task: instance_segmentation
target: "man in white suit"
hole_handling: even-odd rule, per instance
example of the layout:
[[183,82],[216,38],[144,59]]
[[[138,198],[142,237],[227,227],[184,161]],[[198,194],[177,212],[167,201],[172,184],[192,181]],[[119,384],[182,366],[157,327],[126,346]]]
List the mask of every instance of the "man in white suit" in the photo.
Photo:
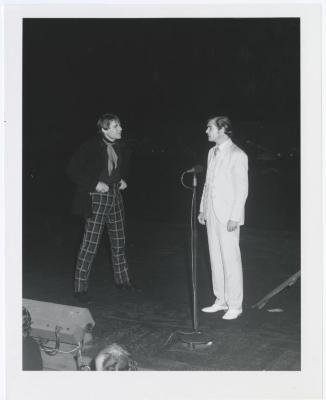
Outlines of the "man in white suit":
[[244,224],[244,208],[248,193],[248,159],[246,154],[231,141],[232,129],[230,118],[223,116],[218,116],[208,120],[206,133],[210,142],[214,142],[217,144],[209,150],[206,179],[201,201],[198,219],[201,224],[206,224],[212,274],[213,291],[216,299],[213,305],[203,308],[202,311],[210,313],[224,311],[223,319],[229,320],[237,318],[242,312],[243,288],[242,266],[239,242],[239,236],[240,226]]

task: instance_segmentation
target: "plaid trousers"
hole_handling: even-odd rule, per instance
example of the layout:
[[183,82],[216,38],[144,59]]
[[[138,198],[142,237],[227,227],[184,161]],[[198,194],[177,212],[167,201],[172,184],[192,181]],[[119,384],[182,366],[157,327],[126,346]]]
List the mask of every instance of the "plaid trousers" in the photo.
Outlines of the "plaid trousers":
[[77,260],[75,272],[75,292],[87,291],[89,278],[92,264],[95,257],[104,227],[106,225],[110,240],[112,263],[114,274],[114,279],[116,284],[130,283],[125,247],[124,212],[122,196],[118,188],[115,186],[109,188],[108,193],[101,193],[95,192],[90,194],[92,198],[92,216],[86,220],[84,233]]

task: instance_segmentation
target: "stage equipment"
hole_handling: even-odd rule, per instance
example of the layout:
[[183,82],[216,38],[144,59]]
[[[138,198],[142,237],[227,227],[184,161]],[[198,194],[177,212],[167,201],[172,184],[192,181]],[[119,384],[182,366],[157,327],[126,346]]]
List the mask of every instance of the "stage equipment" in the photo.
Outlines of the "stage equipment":
[[287,287],[289,287],[293,285],[301,275],[301,271],[300,270],[294,274],[285,281],[270,292],[265,296],[258,302],[256,304],[252,305],[252,308],[255,308],[262,309],[271,298],[280,292]]
[[[212,341],[198,329],[198,308],[197,285],[197,175],[195,174],[203,172],[203,168],[201,165],[197,165],[182,174],[181,179],[182,185],[186,188],[192,190],[191,216],[190,220],[191,230],[191,278],[192,284],[193,316],[193,332],[185,332],[177,331],[173,334],[177,340],[179,340],[185,344],[192,350],[212,345]],[[192,187],[185,185],[183,181],[183,178],[186,173],[193,173]]]
[[92,342],[92,329],[96,325],[88,309],[66,305],[45,302],[28,299],[23,299],[23,304],[30,313],[32,322],[30,334],[39,344],[43,362],[43,368],[46,370],[82,370],[89,369],[88,366],[91,360],[82,356],[83,346]]

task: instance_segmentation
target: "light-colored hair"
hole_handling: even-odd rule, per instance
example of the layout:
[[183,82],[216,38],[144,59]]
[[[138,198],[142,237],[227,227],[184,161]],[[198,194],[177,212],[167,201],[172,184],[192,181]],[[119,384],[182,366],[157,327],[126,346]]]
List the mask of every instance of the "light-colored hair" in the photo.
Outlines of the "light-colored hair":
[[101,371],[110,371],[133,370],[137,370],[137,363],[131,359],[131,357],[129,353],[126,349],[115,343],[111,344],[100,351],[97,355],[95,359],[95,369]]
[[110,123],[113,121],[117,121],[120,122],[120,120],[118,116],[113,114],[105,113],[98,119],[97,124],[97,131],[99,134],[103,134],[102,129],[107,129],[110,127]]

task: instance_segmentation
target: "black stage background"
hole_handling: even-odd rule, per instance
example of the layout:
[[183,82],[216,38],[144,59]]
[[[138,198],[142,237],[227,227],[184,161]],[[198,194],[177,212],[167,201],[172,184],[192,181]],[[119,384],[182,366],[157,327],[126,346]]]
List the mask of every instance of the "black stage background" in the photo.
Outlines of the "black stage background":
[[180,173],[195,164],[204,164],[209,146],[205,132],[206,119],[211,115],[227,114],[234,122],[237,143],[248,153],[250,160],[250,193],[247,204],[247,226],[299,231],[300,189],[300,105],[299,19],[265,19],[73,19],[25,19],[23,29],[23,151],[24,213],[60,216],[69,212],[72,188],[65,175],[66,162],[78,145],[94,133],[97,119],[102,112],[111,112],[119,115],[122,121],[124,141],[132,148],[131,171],[125,198],[129,218],[187,221],[188,215],[185,209],[187,198],[179,180]]

